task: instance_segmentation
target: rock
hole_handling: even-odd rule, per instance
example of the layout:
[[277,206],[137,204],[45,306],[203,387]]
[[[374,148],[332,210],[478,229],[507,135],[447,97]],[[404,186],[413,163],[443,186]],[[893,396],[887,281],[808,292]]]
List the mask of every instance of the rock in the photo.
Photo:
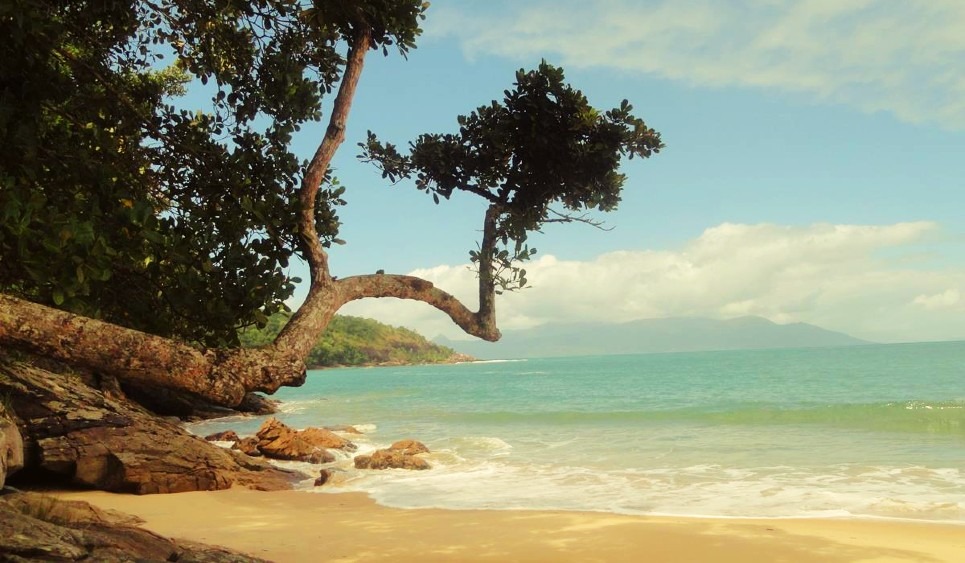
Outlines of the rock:
[[99,508],[83,501],[61,500],[49,495],[33,492],[25,492],[19,491],[0,498],[4,502],[23,513],[48,522],[59,523],[70,522],[78,524],[92,524],[136,526],[145,522],[136,516],[113,510]]
[[240,439],[236,432],[232,430],[226,430],[226,431],[215,433],[204,437],[206,441],[237,442],[241,440]]
[[270,399],[258,393],[250,392],[245,395],[242,401],[235,409],[240,412],[260,416],[274,414],[278,411],[277,406],[281,402],[276,400]]
[[445,360],[445,363],[449,363],[454,364],[459,363],[474,362],[479,361],[475,357],[457,352],[453,354]]
[[0,497],[0,561],[72,561],[79,560],[113,562],[147,561],[212,562],[234,562],[257,563],[265,561],[224,549],[186,542],[176,542],[135,526],[139,522],[135,517],[112,511],[101,510],[82,501],[62,501],[49,496],[30,493],[14,493]]
[[341,432],[343,433],[360,435],[364,433],[360,431],[353,426],[345,425],[339,425],[337,426],[326,426],[325,429],[330,430],[334,432]]
[[374,452],[370,455],[362,455],[354,457],[354,464],[357,469],[373,469],[377,470],[398,468],[396,469],[426,470],[431,468],[431,465],[424,459],[413,454],[408,454],[404,450],[394,449],[382,449]]
[[259,442],[257,446],[263,455],[276,459],[286,460],[307,461],[316,448],[307,442],[298,437],[296,432],[273,417],[266,420],[255,434]]
[[120,387],[128,398],[154,413],[161,416],[172,416],[185,421],[197,421],[230,416],[239,414],[234,409],[212,404],[203,398],[183,392],[150,385],[141,385],[126,381],[120,383]]
[[314,484],[315,487],[321,486],[328,482],[332,475],[331,471],[327,469],[322,469],[318,478],[315,479]]
[[316,448],[305,461],[315,464],[331,463],[335,461],[335,456],[328,450],[320,448]]
[[349,441],[339,437],[330,431],[312,428],[302,431],[296,431],[285,425],[275,418],[269,418],[259,429],[256,434],[258,441],[257,448],[264,456],[276,459],[302,461],[313,463],[325,463],[334,461],[334,457],[326,448],[337,448],[354,450],[356,446]]
[[407,455],[414,455],[422,453],[429,453],[428,447],[424,444],[418,441],[410,439],[401,440],[394,443],[388,448],[389,450],[400,451]]
[[[278,401],[271,400],[258,393],[247,393],[240,404],[233,409],[213,404],[203,398],[179,391],[172,390],[157,386],[141,385],[129,382],[117,384],[118,391],[156,414],[163,416],[175,416],[182,420],[193,421],[205,420],[235,415],[242,413],[256,415],[275,414]],[[97,382],[87,381],[94,386],[106,392],[103,378],[97,378]]]
[[274,467],[267,463],[221,448],[187,432],[177,424],[157,417],[135,404],[125,400],[108,398],[67,370],[57,374],[0,355],[0,394],[9,396],[18,418],[24,441],[25,467],[14,479],[40,478],[58,485],[72,484],[110,491],[142,494],[224,489],[236,484],[265,490],[288,489],[297,478],[297,474]]
[[13,419],[12,413],[7,412],[5,405],[0,402],[0,490],[4,487],[7,476],[15,473],[24,467],[24,447],[21,434]]
[[340,449],[350,451],[354,451],[358,448],[355,444],[348,440],[339,436],[330,430],[317,428],[307,428],[307,429],[297,432],[298,436],[315,446],[330,449]]
[[258,457],[262,456],[261,452],[258,448],[258,439],[255,437],[246,437],[235,442],[231,449],[239,451],[249,456]]

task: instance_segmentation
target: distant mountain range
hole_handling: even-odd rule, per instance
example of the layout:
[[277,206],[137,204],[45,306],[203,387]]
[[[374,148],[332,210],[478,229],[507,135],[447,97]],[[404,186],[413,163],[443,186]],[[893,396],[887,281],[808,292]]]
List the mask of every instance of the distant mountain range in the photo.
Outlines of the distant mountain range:
[[677,318],[649,319],[615,324],[593,323],[546,325],[524,330],[505,330],[500,342],[460,341],[439,337],[435,342],[480,359],[495,359],[645,353],[777,348],[797,348],[859,345],[870,343],[845,334],[828,330],[807,323],[777,324],[761,317],[748,316],[726,320],[718,320],[703,318]]

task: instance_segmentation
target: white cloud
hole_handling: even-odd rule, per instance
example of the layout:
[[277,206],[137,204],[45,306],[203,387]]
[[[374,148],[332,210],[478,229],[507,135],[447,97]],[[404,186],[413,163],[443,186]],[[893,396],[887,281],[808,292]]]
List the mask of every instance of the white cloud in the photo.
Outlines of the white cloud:
[[535,2],[442,2],[433,6],[427,26],[429,35],[453,35],[460,39],[468,56],[487,53],[530,61],[544,56],[571,67],[601,66],[648,74],[696,85],[758,87],[802,94],[819,101],[846,104],[866,112],[886,111],[907,122],[928,122],[955,129],[965,129],[965,5],[961,0],[744,0],[723,2],[708,0],[546,0]]
[[920,295],[915,298],[913,303],[922,307],[927,310],[932,311],[948,309],[963,309],[965,304],[961,297],[961,293],[956,289],[949,289],[943,292],[930,295]]
[[[879,226],[817,224],[803,228],[767,224],[745,225],[727,223],[708,229],[678,250],[627,250],[607,253],[589,261],[568,261],[545,255],[526,267],[533,288],[498,298],[499,325],[505,329],[524,328],[546,323],[598,321],[625,321],[643,318],[690,316],[722,318],[756,314],[778,322],[808,322],[873,340],[891,341],[965,338],[961,296],[965,291],[965,271],[932,271],[908,266],[902,248],[922,244],[935,236],[939,227],[931,222],[916,222]],[[459,338],[460,333],[443,314],[423,304],[393,300],[370,300],[353,303],[343,309],[343,313],[374,317],[385,322],[411,327],[431,337],[440,334]],[[475,306],[475,278],[465,265],[449,265],[411,272],[462,298],[470,307]]]

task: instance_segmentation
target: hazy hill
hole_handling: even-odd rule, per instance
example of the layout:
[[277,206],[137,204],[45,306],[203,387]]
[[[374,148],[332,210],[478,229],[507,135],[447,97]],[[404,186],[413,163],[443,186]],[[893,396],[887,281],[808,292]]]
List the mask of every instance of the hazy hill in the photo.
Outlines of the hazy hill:
[[[394,365],[436,363],[442,363],[466,359],[460,356],[451,348],[431,342],[421,335],[406,328],[390,326],[371,319],[340,315],[336,315],[325,332],[313,348],[306,362],[310,368],[343,366]],[[271,341],[287,321],[287,315],[274,315],[264,329],[248,329],[242,333],[241,338],[243,346],[257,346]]]
[[719,320],[700,318],[680,318],[648,319],[616,324],[588,323],[542,326],[524,330],[505,330],[501,341],[496,343],[477,341],[454,341],[437,337],[437,342],[481,359],[540,357],[714,350],[840,346],[864,344],[868,342],[847,335],[804,323],[779,325],[761,317],[749,316],[727,320]]

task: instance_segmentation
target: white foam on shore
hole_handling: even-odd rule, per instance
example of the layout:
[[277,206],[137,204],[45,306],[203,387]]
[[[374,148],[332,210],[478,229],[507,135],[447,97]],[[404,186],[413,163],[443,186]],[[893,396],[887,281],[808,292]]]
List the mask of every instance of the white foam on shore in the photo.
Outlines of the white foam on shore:
[[296,414],[301,414],[312,409],[318,408],[326,402],[326,399],[310,399],[306,400],[288,400],[279,403],[276,407],[278,413],[287,415]]
[[[318,465],[300,462],[272,461],[276,465],[301,472],[307,476],[296,488],[318,493],[355,491],[367,493],[380,504],[400,508],[488,509],[524,510],[529,509],[595,511],[624,514],[727,518],[791,518],[846,517],[900,519],[965,523],[965,470],[953,467],[838,465],[815,468],[781,465],[746,468],[704,463],[633,468],[600,469],[581,466],[590,454],[580,448],[573,438],[561,436],[559,440],[520,441],[519,446],[497,436],[454,436],[427,443],[432,451],[427,457],[434,469],[426,471],[389,470],[385,471],[355,470],[354,456],[369,454],[404,436],[380,436],[376,424],[355,424],[364,434],[347,436],[359,447],[353,452],[334,450],[335,462]],[[320,469],[329,469],[333,475],[324,487],[312,487]],[[534,446],[543,453],[544,462],[536,462],[532,456]],[[609,459],[607,465],[619,465],[619,459]],[[217,445],[231,447],[228,441]]]
[[[367,493],[380,504],[400,508],[581,510],[625,514],[728,518],[807,518],[846,517],[906,519],[965,523],[965,481],[960,471],[952,469],[902,468],[874,468],[862,473],[847,467],[832,468],[831,474],[784,467],[741,469],[704,464],[689,467],[642,470],[599,471],[581,467],[513,462],[511,456],[497,455],[464,457],[469,452],[449,449],[429,456],[434,469],[427,471],[388,470],[379,472],[347,470],[351,475],[334,486],[317,490],[321,492],[357,491]],[[910,474],[919,474],[921,479],[901,479]]]

